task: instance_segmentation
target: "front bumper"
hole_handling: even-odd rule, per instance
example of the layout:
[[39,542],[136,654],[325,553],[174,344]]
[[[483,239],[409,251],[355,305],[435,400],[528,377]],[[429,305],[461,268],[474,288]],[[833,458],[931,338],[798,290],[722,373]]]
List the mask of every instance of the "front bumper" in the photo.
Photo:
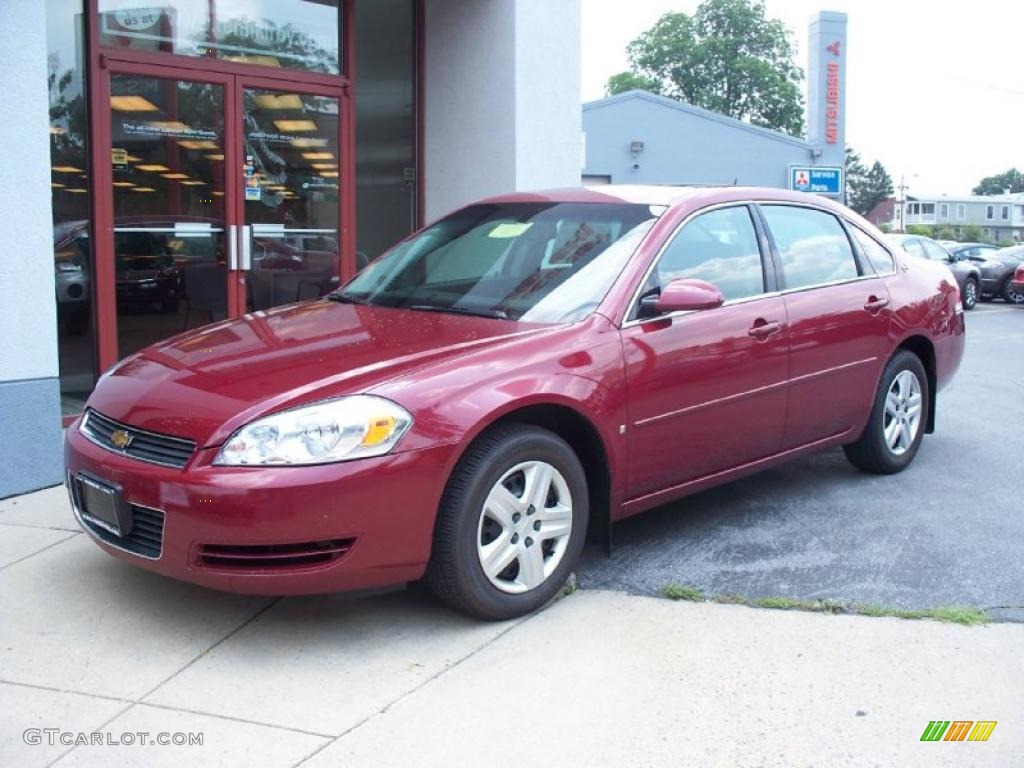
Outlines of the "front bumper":
[[[457,446],[452,445],[361,460],[319,466],[245,468],[212,466],[217,449],[199,449],[184,470],[145,463],[105,449],[80,435],[77,422],[68,428],[65,446],[66,482],[81,473],[121,486],[126,503],[163,516],[162,534],[152,539],[160,544],[143,555],[121,538],[103,533],[84,522],[74,492],[71,497],[79,523],[103,549],[117,558],[170,577],[226,591],[271,595],[308,594],[376,588],[411,581],[422,576],[430,551],[437,508]],[[285,558],[235,560],[205,556],[211,551],[276,551],[305,542],[346,541],[345,552],[323,563]]]

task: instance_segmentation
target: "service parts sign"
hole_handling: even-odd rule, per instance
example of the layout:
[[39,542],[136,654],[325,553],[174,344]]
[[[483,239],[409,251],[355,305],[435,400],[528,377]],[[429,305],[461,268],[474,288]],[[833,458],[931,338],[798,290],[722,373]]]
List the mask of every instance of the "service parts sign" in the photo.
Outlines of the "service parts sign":
[[790,166],[790,173],[789,186],[792,190],[817,194],[825,196],[840,197],[843,191],[843,168],[827,166]]

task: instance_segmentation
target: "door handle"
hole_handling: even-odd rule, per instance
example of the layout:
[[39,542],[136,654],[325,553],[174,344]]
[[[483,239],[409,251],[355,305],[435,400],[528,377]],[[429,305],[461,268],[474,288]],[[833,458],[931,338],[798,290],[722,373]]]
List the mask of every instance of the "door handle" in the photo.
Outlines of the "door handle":
[[229,270],[233,271],[238,269],[238,240],[237,225],[231,224],[228,228],[228,251],[229,261],[228,266]]
[[251,235],[252,229],[250,225],[243,225],[241,228],[241,261],[240,268],[245,271],[251,270],[252,253],[251,242]]
[[872,295],[864,305],[864,309],[870,312],[876,312],[889,305],[889,299],[884,297],[880,298]]
[[764,339],[780,331],[782,327],[781,323],[777,321],[773,321],[769,322],[759,318],[752,327],[748,331],[749,336],[756,339]]

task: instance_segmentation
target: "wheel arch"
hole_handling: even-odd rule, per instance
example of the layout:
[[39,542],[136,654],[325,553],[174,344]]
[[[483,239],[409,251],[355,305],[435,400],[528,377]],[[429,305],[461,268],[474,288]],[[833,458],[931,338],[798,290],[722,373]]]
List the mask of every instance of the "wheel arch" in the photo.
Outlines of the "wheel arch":
[[535,426],[552,432],[564,440],[576,454],[583,466],[587,479],[589,503],[587,540],[601,544],[609,553],[611,548],[612,491],[612,460],[607,442],[596,424],[577,407],[567,402],[546,399],[541,401],[511,403],[480,421],[472,431],[451,467],[452,472],[462,457],[482,434],[493,427],[504,424],[519,424]]
[[898,345],[897,350],[906,350],[916,355],[921,361],[925,369],[928,380],[929,396],[928,400],[929,404],[926,426],[926,433],[931,435],[935,430],[937,390],[937,372],[935,346],[927,336],[917,334],[907,337]]

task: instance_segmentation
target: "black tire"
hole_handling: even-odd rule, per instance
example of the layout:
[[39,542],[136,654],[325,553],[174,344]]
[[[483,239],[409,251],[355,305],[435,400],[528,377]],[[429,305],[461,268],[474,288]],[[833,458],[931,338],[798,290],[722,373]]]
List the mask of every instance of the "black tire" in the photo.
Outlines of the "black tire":
[[[484,620],[503,620],[528,614],[546,604],[562,587],[577,562],[585,540],[589,509],[586,474],[577,456],[566,442],[548,430],[528,425],[508,424],[491,428],[478,437],[460,460],[448,481],[438,512],[431,555],[424,578],[426,585],[441,601],[458,610]],[[557,469],[564,479],[572,496],[572,527],[561,560],[549,576],[535,588],[518,594],[511,594],[496,587],[485,574],[477,549],[480,519],[488,493],[510,470],[525,461],[544,461]]]
[[1001,289],[1000,294],[1005,302],[1016,305],[1020,304],[1024,304],[1024,293],[1019,293],[1013,290],[1011,285],[1013,277],[1012,274],[1005,280]]
[[[925,369],[920,359],[910,351],[898,350],[885,366],[872,407],[872,412],[865,428],[856,442],[843,446],[846,457],[853,465],[866,472],[877,474],[893,474],[904,470],[914,459],[925,434],[932,395]],[[916,376],[920,385],[922,398],[922,413],[919,427],[911,445],[904,453],[897,455],[889,447],[885,439],[885,404],[887,396],[895,378],[903,371],[910,371]]]
[[980,288],[976,279],[972,278],[968,278],[965,282],[964,290],[962,300],[964,309],[969,311],[975,308],[980,292]]

